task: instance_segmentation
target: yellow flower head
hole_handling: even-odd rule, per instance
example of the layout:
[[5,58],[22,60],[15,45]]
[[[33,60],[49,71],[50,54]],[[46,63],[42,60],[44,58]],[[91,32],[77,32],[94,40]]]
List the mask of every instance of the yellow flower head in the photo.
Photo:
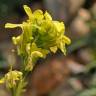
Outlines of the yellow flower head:
[[[52,19],[51,15],[46,11],[44,14],[41,10],[37,10],[32,13],[32,10],[26,5],[24,5],[24,9],[27,15],[28,15],[28,19],[24,22],[21,24],[13,24],[9,23],[5,24],[5,28],[11,28],[20,27],[22,29],[22,33],[17,37],[14,37],[12,38],[13,42],[17,47],[18,54],[24,57],[27,56],[29,60],[29,56],[30,57],[32,58],[30,59],[31,63],[34,63],[34,57],[37,61],[37,57],[41,57],[41,58],[45,57],[48,53],[53,52],[55,53],[57,50],[58,49],[59,49],[65,54],[66,54],[66,50],[65,46],[69,44],[70,44],[71,40],[67,37],[64,35],[65,31],[65,26],[63,22],[56,21],[52,20]],[[28,59],[28,64],[30,63],[29,61]],[[35,48],[34,46],[35,44]],[[34,55],[35,53],[35,57]]]
[[16,86],[16,82],[22,79],[22,72],[17,71],[15,70],[16,71],[11,71],[6,74],[0,81],[0,83],[6,83],[6,85],[8,88],[12,88],[12,87]]

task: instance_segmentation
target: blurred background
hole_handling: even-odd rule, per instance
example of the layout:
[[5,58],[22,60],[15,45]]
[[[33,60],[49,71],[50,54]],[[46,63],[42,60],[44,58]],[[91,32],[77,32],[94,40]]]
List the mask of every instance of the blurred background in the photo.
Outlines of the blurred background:
[[[47,11],[52,15],[53,19],[61,21],[64,21],[66,28],[66,35],[71,38],[72,42],[70,46],[67,47],[67,54],[66,58],[59,50],[56,54],[49,54],[45,60],[38,60],[38,61],[32,73],[28,76],[28,80],[31,84],[28,84],[26,92],[24,95],[27,96],[96,96],[96,0],[0,0],[0,77],[2,77],[9,69],[9,65],[12,64],[14,68],[15,69],[19,69],[21,64],[20,57],[17,56],[16,52],[12,53],[12,49],[16,49],[12,43],[12,39],[11,41],[12,36],[19,36],[17,35],[21,33],[21,30],[17,28],[15,29],[5,29],[4,26],[6,22],[16,23],[20,23],[27,18],[23,8],[22,6],[25,4],[31,7],[33,11],[37,9],[41,9],[44,11],[48,10]],[[10,96],[10,94],[7,89],[6,91],[5,85],[0,85],[0,96]]]

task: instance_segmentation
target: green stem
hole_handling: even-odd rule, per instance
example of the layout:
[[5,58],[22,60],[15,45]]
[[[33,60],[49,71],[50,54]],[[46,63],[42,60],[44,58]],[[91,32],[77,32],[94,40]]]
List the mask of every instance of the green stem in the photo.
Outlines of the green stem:
[[20,79],[16,87],[11,89],[12,96],[22,96],[24,91],[24,89],[26,86],[27,85],[26,80],[27,76],[29,72],[27,71],[25,71],[26,59],[27,58],[22,58],[22,62],[23,60],[22,65],[22,67],[20,71],[24,74],[23,75],[21,79]]
[[12,96],[15,96],[15,88],[11,88],[11,90],[10,88]]
[[18,82],[18,85],[15,89],[15,91],[13,91],[13,95],[11,96],[22,96],[22,95],[24,91],[24,89],[26,86],[27,85],[26,80],[28,73],[29,72],[24,72],[23,70],[23,74],[24,74],[22,79]]
[[21,96],[22,94],[23,88],[22,88],[24,81],[25,80],[20,80],[20,81],[17,88],[16,89],[16,95],[14,96]]

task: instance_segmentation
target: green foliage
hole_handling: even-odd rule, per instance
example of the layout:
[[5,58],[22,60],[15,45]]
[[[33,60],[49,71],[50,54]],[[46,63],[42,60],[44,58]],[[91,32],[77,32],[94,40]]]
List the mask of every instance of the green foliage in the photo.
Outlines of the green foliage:
[[87,90],[86,90],[80,94],[76,96],[96,96],[96,88],[92,88]]
[[90,81],[88,88],[84,90],[77,95],[75,96],[96,96],[96,72],[94,75],[93,73],[92,79]]
[[[85,89],[78,93],[79,94],[75,96],[96,96],[96,13],[95,16],[91,15],[93,16],[91,20],[86,23],[88,24],[90,28],[90,32],[86,37],[85,35],[85,42],[86,40],[85,45],[86,45],[91,49],[93,57],[92,61],[88,64],[87,64],[86,68],[88,73],[89,71],[90,73],[90,70],[94,69],[95,72],[93,73],[91,73],[91,77],[93,77],[89,79],[91,79],[89,83],[88,81],[88,88]],[[83,41],[84,41],[84,40],[80,40]]]

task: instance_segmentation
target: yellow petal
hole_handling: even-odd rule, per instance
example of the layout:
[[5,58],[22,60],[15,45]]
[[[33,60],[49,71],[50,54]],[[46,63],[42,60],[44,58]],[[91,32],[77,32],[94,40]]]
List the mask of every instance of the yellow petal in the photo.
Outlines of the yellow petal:
[[5,24],[5,28],[12,28],[21,27],[21,24],[17,24],[7,23]]
[[25,5],[23,6],[25,11],[29,18],[30,20],[33,16],[32,11],[27,5]]
[[59,47],[59,49],[64,53],[62,54],[66,55],[66,51],[65,44],[64,45],[61,41]]
[[45,17],[45,19],[52,20],[52,18],[50,14],[46,11],[44,15]]
[[69,45],[71,42],[71,41],[68,37],[64,36],[63,39],[65,43]]
[[56,21],[52,22],[54,23],[54,25],[58,32],[60,32],[64,33],[65,31],[65,26],[63,22]]
[[50,47],[50,50],[54,53],[56,53],[57,49],[57,46],[53,46],[55,47]]
[[20,44],[21,36],[16,36],[18,37],[12,37],[12,40],[15,45],[17,45],[19,42]]
[[35,16],[33,17],[39,20],[42,20],[44,16],[43,17],[43,13],[42,10],[37,10],[35,11],[34,11],[33,15]]
[[37,51],[34,51],[30,54],[37,57],[43,57],[43,54],[41,52]]

